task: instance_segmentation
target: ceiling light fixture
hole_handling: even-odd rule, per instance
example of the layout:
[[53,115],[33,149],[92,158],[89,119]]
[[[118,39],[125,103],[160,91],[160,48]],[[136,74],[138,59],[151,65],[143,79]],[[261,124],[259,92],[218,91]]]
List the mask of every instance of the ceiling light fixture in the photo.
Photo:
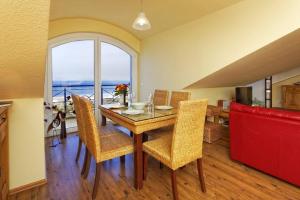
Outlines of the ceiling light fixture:
[[132,25],[133,28],[140,31],[143,31],[151,29],[151,25],[150,22],[143,11],[143,0],[141,0],[141,10],[138,15],[136,19],[134,21]]

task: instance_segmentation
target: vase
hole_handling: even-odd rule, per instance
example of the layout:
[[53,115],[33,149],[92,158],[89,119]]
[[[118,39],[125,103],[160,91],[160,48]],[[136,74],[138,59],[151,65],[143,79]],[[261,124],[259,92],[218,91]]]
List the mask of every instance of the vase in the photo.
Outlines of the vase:
[[126,94],[124,93],[122,94],[120,94],[119,103],[122,105],[127,106],[126,98]]

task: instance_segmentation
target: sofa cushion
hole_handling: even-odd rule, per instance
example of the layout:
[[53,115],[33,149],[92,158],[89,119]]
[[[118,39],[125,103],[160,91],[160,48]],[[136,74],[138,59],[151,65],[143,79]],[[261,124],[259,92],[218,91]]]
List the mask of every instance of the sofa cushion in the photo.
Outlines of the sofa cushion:
[[295,111],[291,111],[275,109],[271,109],[254,106],[253,107],[245,105],[240,104],[233,102],[230,107],[230,111],[236,111],[241,112],[250,113],[267,117],[273,117],[291,120],[295,120],[300,121],[300,112]]

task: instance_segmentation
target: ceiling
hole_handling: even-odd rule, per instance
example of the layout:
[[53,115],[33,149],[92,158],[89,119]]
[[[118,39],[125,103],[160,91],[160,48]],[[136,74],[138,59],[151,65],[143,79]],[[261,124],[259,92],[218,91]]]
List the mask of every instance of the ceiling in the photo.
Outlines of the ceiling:
[[250,54],[244,57],[214,73],[206,77],[187,87],[188,88],[201,88],[224,87],[239,86],[246,85],[265,78],[265,77],[292,69],[300,66],[300,58],[299,54],[300,50],[300,29],[299,29],[291,33]]
[[186,23],[197,19],[203,16],[214,12],[241,1],[242,0],[144,0],[144,10],[152,25],[152,29],[142,32],[134,30],[131,26],[140,9],[140,0],[51,0],[50,20],[52,20],[69,17],[84,17],[97,19],[105,21],[121,27],[137,36],[138,38],[143,39],[157,33]]

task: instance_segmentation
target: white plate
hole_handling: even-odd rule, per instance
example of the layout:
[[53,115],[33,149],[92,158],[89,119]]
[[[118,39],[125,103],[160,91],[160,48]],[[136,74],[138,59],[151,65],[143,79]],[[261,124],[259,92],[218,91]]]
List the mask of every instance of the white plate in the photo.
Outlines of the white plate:
[[0,107],[3,107],[10,106],[10,104],[1,104]]
[[144,110],[140,110],[130,109],[131,110],[126,110],[122,112],[123,114],[132,115],[136,115],[144,113]]
[[155,109],[162,110],[169,110],[173,108],[172,106],[167,106],[161,105],[163,106],[155,106]]
[[126,107],[124,105],[118,104],[113,104],[115,105],[111,105],[110,108],[112,109],[116,109]]
[[139,110],[143,110],[146,104],[147,103],[141,102],[137,102],[135,103],[131,103],[131,105],[134,109]]

